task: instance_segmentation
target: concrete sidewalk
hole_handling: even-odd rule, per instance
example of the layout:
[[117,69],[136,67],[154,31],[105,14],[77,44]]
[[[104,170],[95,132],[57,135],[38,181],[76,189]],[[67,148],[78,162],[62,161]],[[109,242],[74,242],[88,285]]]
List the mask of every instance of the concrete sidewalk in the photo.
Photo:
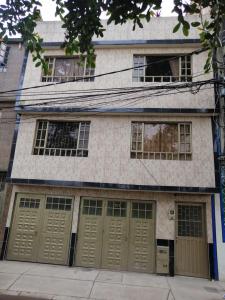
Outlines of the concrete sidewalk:
[[4,261],[0,263],[0,294],[7,295],[16,295],[58,300],[83,300],[87,299],[110,300],[167,300],[213,300],[222,299],[225,292],[225,283],[219,282],[212,282],[208,280],[184,277],[170,277],[128,272],[119,272],[81,268],[71,268],[63,266],[56,266],[44,264]]

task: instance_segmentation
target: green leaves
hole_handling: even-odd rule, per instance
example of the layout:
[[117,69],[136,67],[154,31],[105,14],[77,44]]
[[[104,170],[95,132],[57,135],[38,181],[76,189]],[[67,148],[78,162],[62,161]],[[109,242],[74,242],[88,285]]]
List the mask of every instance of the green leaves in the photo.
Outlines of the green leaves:
[[193,27],[197,27],[201,25],[201,23],[199,22],[192,22],[191,25]]
[[174,28],[173,31],[173,33],[176,33],[179,29],[181,25],[180,21]]
[[182,23],[183,26],[182,31],[183,29],[183,33],[186,37],[187,36],[189,35],[190,25],[187,21],[184,20]]
[[[55,15],[60,17],[62,22],[62,26],[65,30],[65,40],[63,46],[67,55],[79,54],[82,60],[86,55],[88,64],[93,65],[95,58],[94,48],[92,43],[93,37],[103,37],[105,29],[102,24],[101,17],[102,12],[105,12],[109,17],[107,21],[108,24],[112,23],[122,25],[128,21],[133,21],[133,31],[138,27],[143,29],[143,21],[151,22],[151,20],[161,8],[163,0],[64,0],[51,0],[56,3]],[[198,28],[202,47],[210,49],[208,58],[206,63],[205,70],[209,70],[212,56],[212,49],[216,48],[221,46],[220,33],[222,24],[225,17],[225,0],[193,0],[189,3],[185,0],[174,0],[173,12],[177,15],[178,22],[173,29],[173,33],[177,32],[181,29],[184,36],[188,36],[191,27]],[[17,34],[21,35],[25,44],[31,53],[36,66],[41,67],[47,72],[47,66],[43,57],[42,40],[35,31],[37,21],[41,19],[40,10],[41,4],[44,0],[40,1],[34,0],[7,0],[5,5],[0,5],[0,38],[6,40],[9,36]],[[206,20],[201,16],[201,8],[209,9],[210,17]],[[199,20],[197,19],[189,24],[185,15],[194,15],[199,16]]]

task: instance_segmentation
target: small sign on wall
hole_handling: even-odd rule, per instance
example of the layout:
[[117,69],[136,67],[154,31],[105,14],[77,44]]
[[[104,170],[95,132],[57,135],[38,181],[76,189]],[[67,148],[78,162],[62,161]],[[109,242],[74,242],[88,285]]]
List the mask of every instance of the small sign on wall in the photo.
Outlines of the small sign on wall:
[[175,210],[173,209],[169,209],[168,212],[168,216],[169,220],[175,220]]

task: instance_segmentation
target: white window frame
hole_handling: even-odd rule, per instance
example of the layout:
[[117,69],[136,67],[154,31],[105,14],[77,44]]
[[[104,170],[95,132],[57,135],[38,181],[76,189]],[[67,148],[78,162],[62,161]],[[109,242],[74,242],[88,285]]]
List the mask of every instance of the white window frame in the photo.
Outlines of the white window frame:
[[[159,160],[157,159],[164,160],[183,160],[188,161],[192,160],[192,123],[190,122],[147,122],[133,121],[131,124],[131,129],[130,150],[130,155],[131,159],[150,159]],[[178,151],[176,152],[152,152],[144,151],[144,128],[145,124],[176,124],[178,127]],[[132,149],[132,143],[134,142],[138,143],[139,142],[133,140],[133,124],[137,124],[141,125],[142,135],[141,146],[141,150],[137,150]],[[181,142],[180,139],[182,133],[181,133],[180,129],[182,125],[188,125],[189,127],[190,142]],[[190,144],[190,151],[181,152],[181,144]],[[188,133],[184,133],[185,136]]]
[[[192,63],[192,58],[191,56],[187,54],[188,55],[177,56],[177,57],[179,60],[179,75],[177,76],[160,76],[162,75],[156,76],[146,76],[146,72],[147,58],[149,56],[155,56],[153,55],[138,55],[134,54],[133,57],[133,66],[134,64],[134,58],[136,58],[140,59],[144,58],[143,63],[143,65],[145,65],[146,66],[142,68],[138,68],[134,69],[137,71],[138,69],[138,77],[134,76],[134,72],[133,71],[132,77],[132,81],[135,82],[158,82],[156,83],[163,82],[191,82],[192,80],[192,68],[193,70]],[[184,61],[186,65],[186,67],[182,68],[182,61]],[[187,75],[187,71],[189,68],[191,75]],[[182,75],[182,69],[184,69],[185,71],[185,75]],[[139,75],[141,71],[145,74],[142,76]],[[187,67],[188,62],[189,64],[190,62],[190,68]],[[164,56],[164,55],[155,55],[156,57],[159,56]],[[165,60],[167,56],[165,54],[165,56]],[[176,56],[175,54],[174,57],[176,57]],[[141,65],[142,65],[142,64],[138,64]],[[150,80],[145,80],[148,79]]]
[[[89,78],[92,76],[94,76],[95,72],[95,68],[89,67],[87,65],[87,58],[85,58],[83,76],[56,76],[54,75],[55,69],[55,63],[57,59],[77,59],[77,57],[57,56],[46,56],[45,59],[49,67],[49,64],[52,64],[52,70],[51,74],[49,74],[45,75],[42,71],[41,80],[43,82],[64,82],[69,81],[78,80],[78,82],[90,82],[94,81],[94,78]],[[87,72],[88,70],[88,74]]]
[[[83,148],[79,146],[80,142],[80,140],[81,124],[83,123],[87,124],[89,126],[88,133],[88,143],[89,143],[90,130],[90,126],[91,122],[89,121],[72,121],[68,120],[64,121],[48,120],[38,120],[36,125],[36,129],[34,141],[32,154],[34,155],[49,156],[55,156],[76,157],[88,157],[88,146],[87,144],[87,148]],[[72,149],[60,148],[46,148],[47,142],[49,123],[51,122],[60,122],[62,123],[71,122],[79,124],[78,134],[77,141],[77,147]],[[45,135],[44,139],[37,139],[37,138],[39,127],[40,122],[45,123],[46,123],[46,129],[43,129],[43,125],[41,131],[45,130]],[[36,145],[36,141],[39,140],[44,140],[44,145],[40,147],[40,143],[37,147]]]

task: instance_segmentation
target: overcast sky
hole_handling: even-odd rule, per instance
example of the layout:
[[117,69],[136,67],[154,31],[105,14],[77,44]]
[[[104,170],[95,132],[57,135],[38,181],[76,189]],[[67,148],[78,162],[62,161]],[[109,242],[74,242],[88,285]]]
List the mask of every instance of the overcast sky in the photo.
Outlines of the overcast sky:
[[[44,0],[39,2],[43,3],[42,4],[42,8],[41,11],[43,20],[46,21],[56,20],[55,15],[54,17],[55,9],[55,2],[54,2],[51,0]],[[173,14],[171,14],[172,8],[173,0],[163,0],[163,8],[161,12],[161,15],[164,16],[169,16]],[[5,4],[5,0],[0,0],[0,4]]]
[[[55,7],[55,3],[50,0],[49,0],[40,1],[43,3],[42,11],[42,14],[43,20],[47,21],[48,20],[54,20],[56,19],[54,15]],[[173,0],[163,0],[162,3],[163,8],[161,12],[161,15],[164,16],[170,16],[173,14],[171,13],[173,6]],[[3,0],[0,0],[1,1]]]

